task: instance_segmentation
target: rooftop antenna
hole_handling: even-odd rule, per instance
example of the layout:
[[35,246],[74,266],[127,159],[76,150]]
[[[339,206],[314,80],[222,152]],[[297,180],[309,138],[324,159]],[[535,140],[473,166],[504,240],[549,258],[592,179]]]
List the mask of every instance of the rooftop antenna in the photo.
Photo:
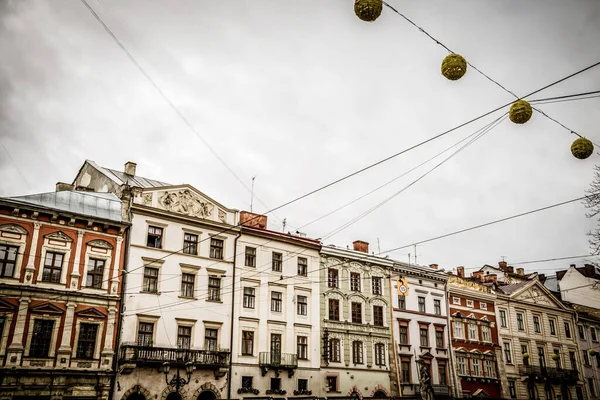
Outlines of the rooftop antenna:
[[254,188],[255,178],[258,176],[256,175],[250,180],[252,181],[251,188],[251,195],[250,212],[254,211],[253,210],[253,204],[254,192]]
[[285,228],[287,223],[287,218],[284,218],[282,222],[283,226],[282,232],[285,232]]
[[408,259],[409,261],[408,262],[410,266],[411,264],[411,253],[408,253]]
[[505,260],[506,256],[501,256],[503,262],[505,262]]
[[381,254],[380,243],[380,242],[379,238],[377,238],[378,254],[379,255]]
[[414,246],[414,253],[415,265],[418,265],[417,260],[417,249],[416,244],[412,245]]

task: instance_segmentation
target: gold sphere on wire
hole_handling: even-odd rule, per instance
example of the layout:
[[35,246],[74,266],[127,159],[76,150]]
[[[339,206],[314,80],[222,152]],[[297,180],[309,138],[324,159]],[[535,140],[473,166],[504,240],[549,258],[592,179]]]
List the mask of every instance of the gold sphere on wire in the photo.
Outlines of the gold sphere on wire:
[[572,143],[571,147],[571,151],[573,156],[578,159],[586,159],[593,154],[594,148],[593,143],[589,140],[582,137],[577,139]]
[[527,101],[523,100],[516,100],[512,105],[509,112],[509,116],[511,121],[517,124],[523,124],[527,122],[531,117],[533,111],[531,105]]
[[372,22],[376,20],[381,14],[383,7],[383,0],[355,0],[354,7],[355,14],[362,20],[368,22]]
[[466,72],[467,68],[467,63],[464,57],[458,54],[453,53],[444,58],[441,68],[442,75],[444,75],[447,79],[452,80],[457,80],[464,76]]

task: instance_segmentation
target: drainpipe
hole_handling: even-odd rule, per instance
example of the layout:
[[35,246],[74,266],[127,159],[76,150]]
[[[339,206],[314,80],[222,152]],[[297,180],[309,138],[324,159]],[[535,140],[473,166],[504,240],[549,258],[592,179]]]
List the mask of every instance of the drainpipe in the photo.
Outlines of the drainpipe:
[[449,307],[450,299],[450,295],[448,292],[448,285],[447,280],[444,286],[444,291],[446,294],[446,307],[448,327],[447,332],[449,357],[451,372],[453,390],[455,399],[462,396],[459,396],[459,392],[462,395],[462,390],[459,391],[455,368],[454,363],[455,362],[452,343],[451,333],[452,325],[450,317],[450,311]]
[[235,285],[236,269],[237,247],[237,242],[241,234],[241,227],[239,234],[235,237],[234,242],[234,253],[232,271],[232,296],[231,319],[231,324],[230,347],[230,359],[228,375],[227,394],[227,399],[231,399],[232,370],[232,357],[234,349],[233,348],[233,340],[235,332],[233,332],[234,321],[235,301]]
[[400,375],[398,361],[399,354],[398,353],[398,347],[395,339],[393,326],[395,325],[393,314],[393,283],[391,269],[390,267],[389,281],[390,293],[389,299],[390,321],[391,339],[392,337],[393,351],[392,351],[396,373],[396,381],[398,393],[398,397],[402,397],[402,389],[400,379]]

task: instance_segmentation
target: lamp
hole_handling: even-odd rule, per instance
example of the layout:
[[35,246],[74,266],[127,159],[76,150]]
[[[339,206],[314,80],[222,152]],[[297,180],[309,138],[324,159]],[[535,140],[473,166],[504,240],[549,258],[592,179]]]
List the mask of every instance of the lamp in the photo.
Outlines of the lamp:
[[181,367],[181,361],[183,359],[178,357],[176,373],[174,374],[172,379],[169,381],[168,375],[170,371],[170,362],[164,362],[163,365],[162,370],[165,375],[166,384],[175,388],[176,392],[179,392],[182,387],[186,385],[191,381],[191,377],[194,370],[195,366],[193,362],[188,362],[184,364],[186,374],[188,379],[181,377],[180,373]]

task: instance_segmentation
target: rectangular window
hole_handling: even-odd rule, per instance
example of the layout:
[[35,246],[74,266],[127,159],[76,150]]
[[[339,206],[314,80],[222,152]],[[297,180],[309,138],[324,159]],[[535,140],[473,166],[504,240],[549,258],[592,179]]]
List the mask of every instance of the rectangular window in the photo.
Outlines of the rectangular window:
[[97,332],[98,324],[81,323],[80,326],[78,341],[76,357],[79,359],[93,359],[96,345]]
[[29,355],[31,357],[40,358],[44,358],[49,356],[50,347],[54,324],[54,320],[46,320],[36,319],[34,323]]
[[571,368],[571,369],[576,370],[577,370],[577,366],[576,362],[575,353],[574,351],[570,351],[569,353],[569,357]]
[[308,391],[308,379],[298,379],[298,391],[303,392]]
[[480,309],[485,310],[487,310],[487,303],[481,302],[480,303]]
[[252,376],[242,376],[242,388],[245,389],[252,389],[253,387],[253,381]]
[[254,309],[255,307],[255,288],[248,287],[244,287],[243,300],[243,307],[246,308]]
[[102,289],[103,277],[105,262],[105,260],[97,259],[90,258],[88,262],[87,274],[86,283],[86,287],[89,287],[97,289]]
[[400,322],[399,331],[399,343],[402,344],[407,345],[409,344],[408,339],[408,328],[407,323]]
[[162,248],[162,246],[163,228],[159,227],[151,226],[148,227],[147,241],[147,245],[148,247],[157,248]]
[[205,329],[205,339],[204,350],[211,351],[217,351],[218,329],[212,329],[209,328]]
[[554,349],[553,352],[553,358],[555,359],[556,367],[556,368],[560,369],[561,367],[561,360],[560,353],[559,349]]
[[572,337],[571,334],[570,323],[566,321],[564,321],[564,326],[565,334],[566,338],[570,338]]
[[386,364],[385,351],[385,344],[381,343],[376,343],[374,347],[375,365],[380,366],[385,366]]
[[587,380],[591,397],[596,397],[596,392],[594,382],[594,378],[592,377],[588,377]]
[[453,322],[454,328],[454,337],[457,338],[464,338],[463,327],[463,322],[459,321],[455,321]]
[[489,326],[485,325],[482,325],[481,327],[482,339],[483,341],[488,342],[490,341],[490,335]]
[[402,360],[401,363],[401,368],[402,376],[401,374],[402,382],[403,383],[410,383],[411,381],[411,374],[410,361],[406,360]]
[[501,327],[505,328],[507,327],[507,323],[506,312],[505,310],[499,310],[500,319],[500,323]]
[[441,301],[438,299],[434,299],[434,312],[436,315],[440,315],[442,314],[441,309]]
[[588,351],[584,350],[582,350],[582,358],[584,365],[588,366],[592,365],[590,363],[589,354],[588,356]]
[[504,342],[503,345],[503,347],[505,362],[509,364],[512,364],[512,358],[510,342]]
[[209,277],[208,290],[208,300],[211,301],[220,301],[220,297],[221,291],[220,293],[221,283],[221,278],[213,277]]
[[540,320],[539,316],[533,316],[534,331],[537,333],[541,333],[541,327]]
[[585,330],[582,324],[577,326],[578,330],[578,335],[580,340],[585,340]]
[[297,296],[297,314],[306,316],[307,314],[307,307],[308,309],[307,300],[307,296]]
[[191,298],[195,297],[195,275],[193,274],[184,273],[182,274],[181,289],[181,296],[184,297]]
[[525,330],[524,321],[524,317],[522,313],[516,313],[517,323],[518,330],[523,331]]
[[328,287],[334,288],[338,288],[339,287],[338,274],[338,270],[336,269],[329,268],[328,271]]
[[352,348],[353,360],[354,364],[363,364],[363,343],[359,341],[353,341],[352,344]]
[[327,391],[330,392],[336,392],[338,391],[337,386],[337,376],[327,376]]
[[4,329],[6,322],[6,318],[4,317],[0,317],[0,337],[4,336]]
[[352,321],[353,323],[362,324],[362,303],[352,302],[351,311],[352,317],[351,315]]
[[382,295],[382,278],[380,277],[372,277],[372,294],[375,295]]
[[350,286],[352,291],[355,291],[360,292],[361,290],[360,273],[351,273],[350,276]]
[[198,253],[198,235],[188,233],[184,233],[184,240],[183,253],[193,255],[197,255]]
[[272,255],[272,271],[277,272],[282,272],[282,268],[283,258],[282,253],[273,252]]
[[329,320],[339,321],[339,300],[335,299],[329,299],[328,303],[329,307]]
[[178,326],[177,341],[177,345],[178,349],[190,349],[191,347],[191,337],[192,327],[190,326]]
[[242,331],[242,355],[253,355],[254,331]]
[[144,267],[143,287],[141,291],[151,293],[157,293],[158,291],[157,284],[158,286],[158,281],[159,269],[148,267]]
[[297,353],[298,359],[305,360],[309,359],[308,358],[308,337],[304,336],[297,336]]
[[456,305],[460,305],[461,302],[459,297],[453,297],[453,304]]
[[340,362],[340,343],[339,339],[330,339],[329,344],[329,360],[332,362]]
[[466,370],[466,358],[464,357],[457,357],[457,362],[458,374],[461,375],[467,375]]
[[469,323],[468,325],[469,337],[470,340],[478,340],[477,328],[476,324],[472,323]]
[[276,312],[282,312],[282,293],[280,292],[272,292],[271,295],[271,311]]
[[551,335],[556,335],[556,323],[554,319],[549,319],[550,336]]
[[425,347],[429,347],[428,333],[428,329],[423,327],[421,327],[420,330],[420,346]]
[[406,310],[406,301],[405,296],[398,296],[398,308],[402,310]]
[[444,347],[444,334],[443,330],[437,330],[437,328],[435,332],[436,338],[436,348],[441,349],[445,348]]
[[523,364],[526,366],[530,365],[529,364],[529,357],[527,345],[523,345],[522,343],[521,348],[521,349]]
[[13,246],[4,245],[0,245],[0,276],[12,278],[14,274],[15,266],[19,247]]
[[47,252],[45,258],[43,271],[42,276],[42,282],[60,283],[61,274],[64,255],[65,254],[53,252]]
[[590,333],[591,339],[593,342],[597,342],[598,341],[596,329],[594,327],[590,327]]
[[487,360],[484,361],[485,365],[485,376],[488,377],[494,378],[495,377],[494,364],[492,360],[485,359]]
[[546,366],[545,354],[544,349],[543,347],[539,347],[537,348],[538,352],[539,364],[540,367],[545,368]]
[[426,312],[425,299],[425,297],[419,296],[418,299],[418,311],[424,313]]
[[307,258],[299,257],[298,257],[297,261],[298,275],[301,276],[305,276],[305,278],[308,274],[308,262]]
[[447,372],[445,363],[438,361],[438,370],[439,384],[442,385],[447,385]]
[[138,338],[137,342],[138,346],[148,347],[153,346],[153,331],[154,325],[153,323],[139,322],[138,329]]
[[245,248],[245,266],[252,267],[256,267],[256,248],[247,246]]
[[273,391],[277,391],[281,389],[281,378],[271,378],[270,383],[270,389]]
[[384,326],[384,315],[383,306],[373,306],[373,322],[374,326]]
[[474,301],[472,300],[467,299],[466,302],[466,306],[468,307],[472,307],[470,308],[474,307]]
[[509,380],[508,383],[509,388],[509,392],[510,398],[515,398],[517,397],[516,386],[516,382],[512,380]]
[[472,366],[472,375],[477,376],[481,376],[480,364],[480,360],[476,358],[474,358],[471,360]]
[[221,239],[211,238],[210,247],[210,258],[217,259],[223,259],[223,255],[224,241]]

